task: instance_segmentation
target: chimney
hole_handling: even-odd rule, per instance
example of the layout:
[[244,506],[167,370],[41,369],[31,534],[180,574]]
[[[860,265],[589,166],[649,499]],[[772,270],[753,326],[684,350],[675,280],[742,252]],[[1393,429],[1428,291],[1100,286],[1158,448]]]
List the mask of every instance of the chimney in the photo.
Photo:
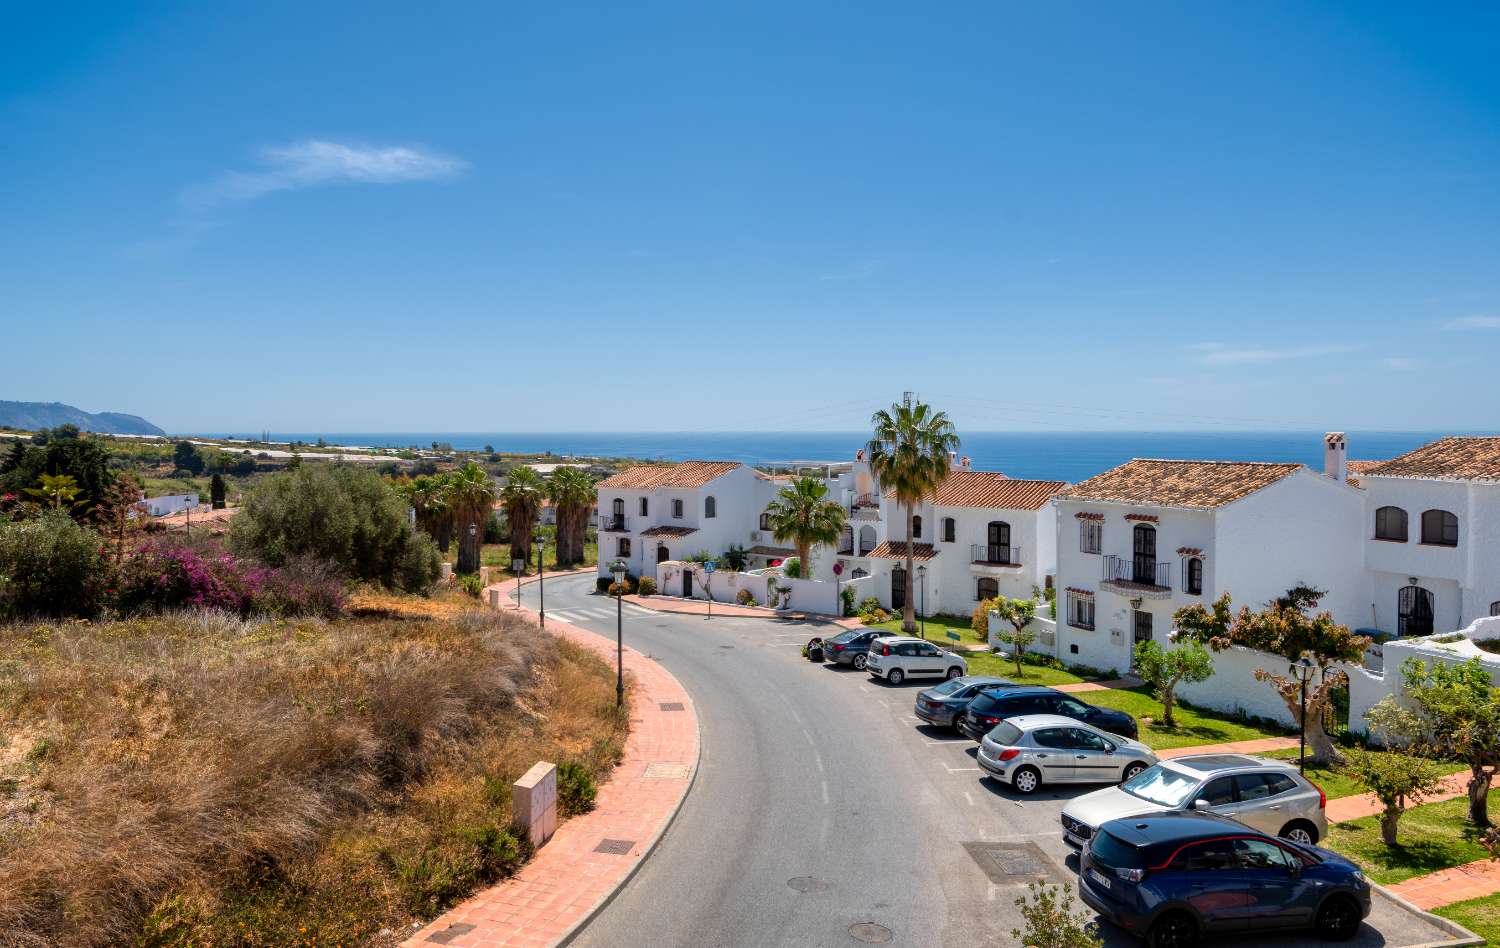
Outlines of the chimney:
[[1325,450],[1324,455],[1324,474],[1329,477],[1339,482],[1344,482],[1347,478],[1347,440],[1344,432],[1327,432],[1324,437]]
[[955,470],[959,469],[957,451],[950,451],[949,454],[950,470]]
[[965,471],[971,470],[972,466],[972,461],[970,457],[964,456],[960,462],[960,468]]

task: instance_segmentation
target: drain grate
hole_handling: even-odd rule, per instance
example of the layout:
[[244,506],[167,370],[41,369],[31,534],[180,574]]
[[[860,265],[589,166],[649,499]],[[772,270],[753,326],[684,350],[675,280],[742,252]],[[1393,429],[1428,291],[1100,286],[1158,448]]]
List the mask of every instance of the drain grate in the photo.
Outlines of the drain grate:
[[789,879],[787,885],[797,892],[806,893],[826,890],[830,884],[825,880],[809,876],[802,876]]
[[604,838],[595,848],[593,852],[600,853],[623,855],[629,854],[634,845],[634,841]]
[[1036,843],[971,842],[963,844],[966,850],[993,883],[1005,885],[1019,884],[1033,880],[1041,881],[1051,878],[1061,881],[1054,863],[1044,854]]
[[892,930],[884,926],[869,922],[854,923],[849,928],[849,933],[855,940],[864,943],[875,944],[891,942],[893,935]]
[[685,704],[681,702],[663,702],[659,704],[660,710],[664,712],[675,711],[681,711],[685,710]]
[[468,923],[453,923],[441,931],[427,936],[426,941],[439,944],[450,944],[455,938],[473,931],[476,926]]

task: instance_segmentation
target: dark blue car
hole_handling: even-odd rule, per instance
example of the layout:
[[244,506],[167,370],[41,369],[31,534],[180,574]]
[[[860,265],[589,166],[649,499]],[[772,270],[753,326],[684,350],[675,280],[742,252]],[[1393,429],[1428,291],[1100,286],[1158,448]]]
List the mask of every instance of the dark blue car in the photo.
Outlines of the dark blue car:
[[1203,935],[1309,928],[1328,940],[1352,938],[1371,909],[1371,885],[1357,866],[1330,851],[1266,835],[1232,820],[1208,813],[1188,812],[1112,820],[1101,826],[1080,856],[1079,896],[1104,918],[1144,938],[1151,948],[1188,948]]
[[1079,720],[1109,732],[1134,739],[1138,736],[1138,724],[1126,713],[1113,709],[1092,706],[1070,695],[1045,686],[1016,686],[1012,687],[986,687],[968,704],[964,712],[955,716],[954,723],[961,734],[979,742],[995,725],[1008,718],[1039,714],[1055,714]]

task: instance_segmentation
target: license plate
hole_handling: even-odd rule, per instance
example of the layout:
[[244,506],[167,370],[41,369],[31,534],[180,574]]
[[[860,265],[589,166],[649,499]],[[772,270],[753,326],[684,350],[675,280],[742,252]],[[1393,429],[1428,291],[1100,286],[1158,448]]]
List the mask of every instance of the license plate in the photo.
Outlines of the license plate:
[[1068,841],[1081,848],[1085,847],[1087,845],[1087,841],[1071,832],[1066,832],[1065,835]]
[[1105,889],[1111,888],[1111,880],[1103,874],[1090,867],[1089,872],[1090,878]]

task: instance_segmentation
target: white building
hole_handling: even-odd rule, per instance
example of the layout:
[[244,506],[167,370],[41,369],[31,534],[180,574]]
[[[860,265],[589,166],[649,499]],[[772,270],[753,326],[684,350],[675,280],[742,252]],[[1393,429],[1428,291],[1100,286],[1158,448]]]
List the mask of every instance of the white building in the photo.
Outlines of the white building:
[[1342,622],[1358,625],[1367,612],[1368,590],[1362,557],[1356,554],[1364,528],[1364,492],[1347,482],[1342,447],[1327,449],[1324,475],[1299,464],[1136,459],[1068,488],[1056,497],[1058,612],[1058,658],[1075,663],[1123,671],[1130,667],[1135,643],[1149,639],[1166,640],[1175,610],[1196,603],[1207,605],[1227,591],[1237,606],[1259,607],[1302,582],[1328,591],[1322,606]]
[[1446,437],[1386,462],[1356,462],[1355,471],[1366,495],[1366,517],[1361,540],[1370,586],[1369,608],[1351,624],[1405,637],[1450,632],[1471,625],[1477,618],[1500,615],[1500,437]]
[[155,517],[166,516],[190,509],[196,509],[199,505],[199,496],[195,493],[186,493],[143,498],[141,503],[145,505],[147,515]]

